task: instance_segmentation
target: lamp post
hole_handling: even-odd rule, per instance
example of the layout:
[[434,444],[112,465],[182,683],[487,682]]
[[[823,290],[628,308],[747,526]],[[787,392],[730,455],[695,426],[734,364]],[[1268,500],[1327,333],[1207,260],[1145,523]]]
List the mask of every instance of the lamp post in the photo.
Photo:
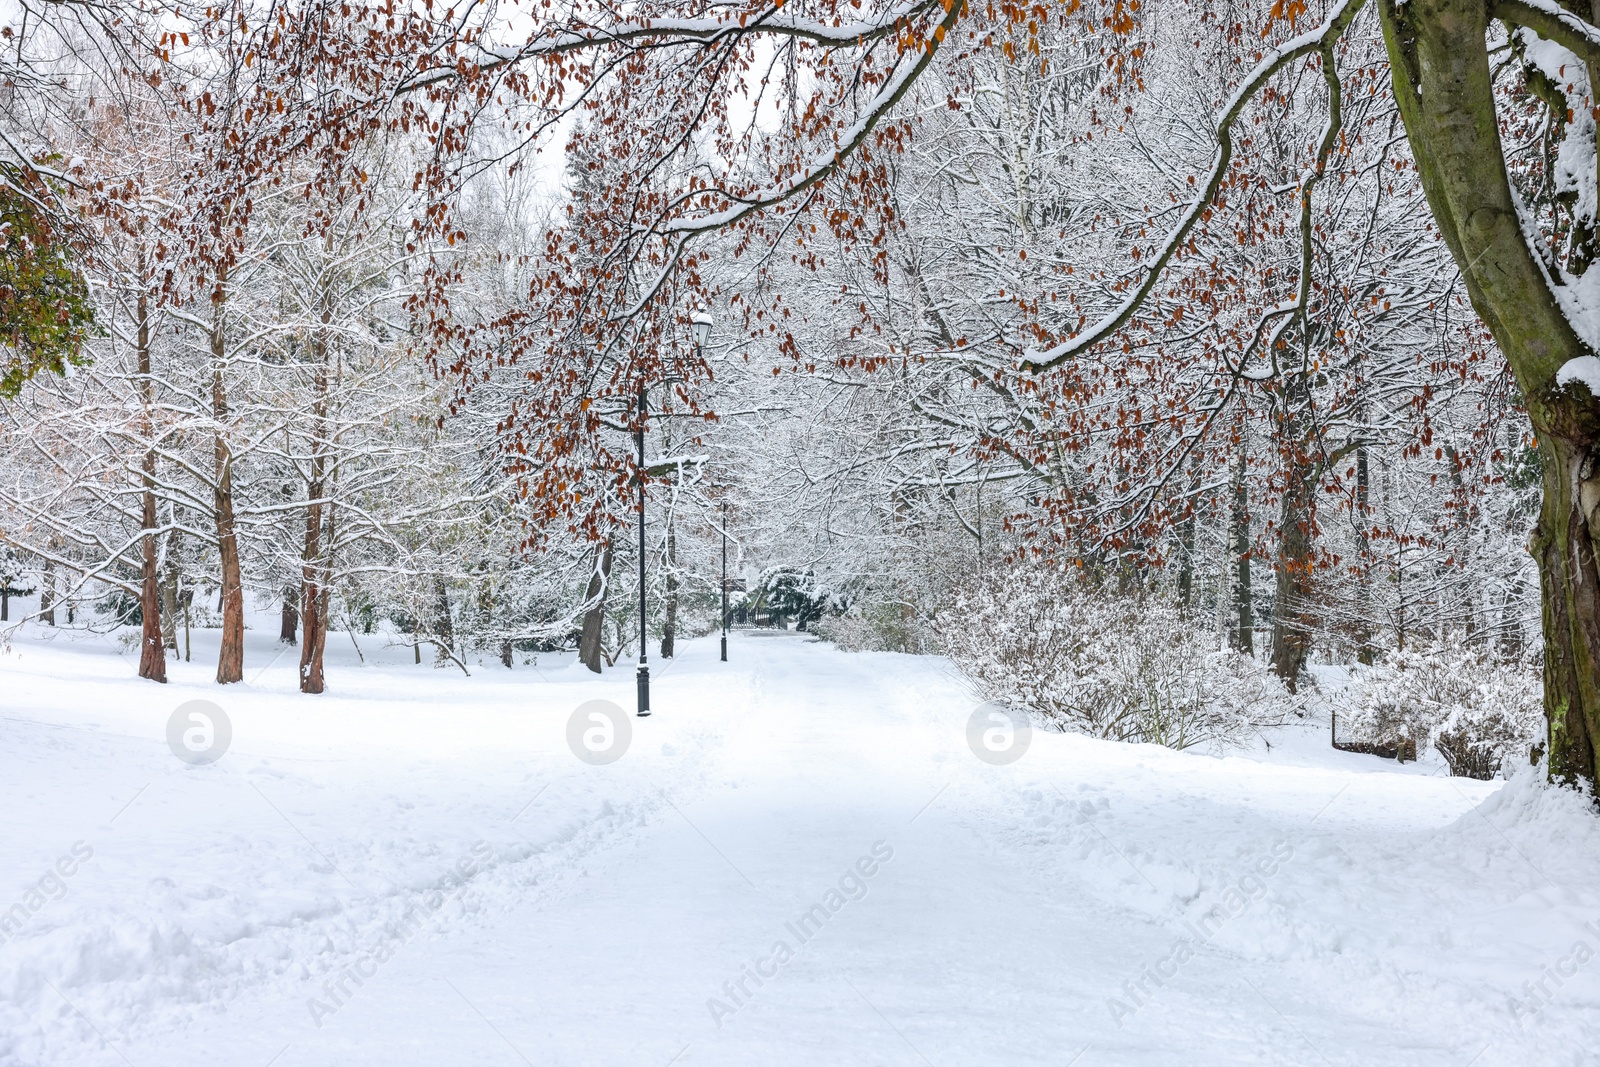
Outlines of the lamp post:
[[[647,391],[645,381],[641,377],[637,402],[637,423],[635,434],[638,468],[639,540],[639,630],[640,650],[636,675],[637,697],[637,717],[650,716],[650,685],[647,650],[648,645],[647,618],[646,557],[647,546],[645,504],[645,479],[646,475],[645,436],[647,413]],[[703,307],[691,315],[691,332],[697,353],[708,340],[713,320]]]
[[647,614],[646,563],[645,484],[646,461],[644,448],[647,401],[646,386],[641,378],[638,395],[637,410],[638,419],[635,434],[638,462],[639,532],[639,626],[640,648],[636,677],[637,693],[637,716],[644,717],[651,714],[650,705],[649,670],[647,660]]
[[721,648],[721,661],[727,662],[728,619],[727,537],[727,502],[723,500],[722,507],[722,595],[721,599],[722,621]]

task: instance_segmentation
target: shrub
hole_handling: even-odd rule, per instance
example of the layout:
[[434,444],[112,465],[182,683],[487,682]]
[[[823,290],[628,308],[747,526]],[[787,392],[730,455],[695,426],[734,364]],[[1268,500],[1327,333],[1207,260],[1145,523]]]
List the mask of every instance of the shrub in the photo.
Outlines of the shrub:
[[841,614],[824,616],[812,625],[811,630],[846,651],[885,651],[918,654],[929,650],[925,621],[904,603],[870,597],[859,597]]
[[942,650],[967,677],[980,698],[1031,711],[1047,725],[1108,739],[1157,743],[1176,748],[1235,741],[1256,730],[1280,723],[1296,702],[1270,674],[1248,657],[1218,651],[1216,634],[1186,616],[1173,601],[1155,592],[1133,597],[1111,595],[1091,587],[1076,575],[1044,566],[1026,566],[957,594],[935,619]]
[[1540,677],[1530,664],[1498,660],[1486,648],[1455,645],[1420,651],[1390,652],[1381,664],[1358,669],[1339,721],[1340,740],[1375,746],[1410,745],[1415,753],[1432,746],[1446,761],[1453,775],[1487,780],[1509,772],[1517,763],[1525,763],[1544,736]]

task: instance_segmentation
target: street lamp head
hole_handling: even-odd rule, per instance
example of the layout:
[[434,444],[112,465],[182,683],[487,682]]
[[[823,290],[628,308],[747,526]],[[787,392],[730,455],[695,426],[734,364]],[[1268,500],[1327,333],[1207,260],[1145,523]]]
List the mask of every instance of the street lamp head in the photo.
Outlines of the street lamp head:
[[691,317],[691,331],[694,343],[697,348],[703,348],[708,341],[713,323],[713,319],[707,310],[700,308]]

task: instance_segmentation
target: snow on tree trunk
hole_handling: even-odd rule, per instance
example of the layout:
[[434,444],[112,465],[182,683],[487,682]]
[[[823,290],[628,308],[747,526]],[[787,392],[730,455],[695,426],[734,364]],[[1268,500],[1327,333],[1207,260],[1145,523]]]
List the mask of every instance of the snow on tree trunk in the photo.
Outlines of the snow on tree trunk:
[[602,673],[601,660],[605,611],[605,602],[613,559],[612,547],[609,541],[596,550],[596,564],[585,594],[586,601],[591,605],[584,615],[579,648],[579,660],[595,673]]

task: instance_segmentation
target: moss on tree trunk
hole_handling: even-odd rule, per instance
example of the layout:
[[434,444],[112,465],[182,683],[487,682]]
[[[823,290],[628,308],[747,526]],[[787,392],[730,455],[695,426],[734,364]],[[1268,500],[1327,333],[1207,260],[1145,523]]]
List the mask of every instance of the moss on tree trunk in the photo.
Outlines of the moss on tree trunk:
[[1594,741],[1600,725],[1600,574],[1596,567],[1595,544],[1600,524],[1600,404],[1583,385],[1557,389],[1556,374],[1568,360],[1589,354],[1553,295],[1549,278],[1523,233],[1499,135],[1486,38],[1491,11],[1487,0],[1378,0],[1397,99],[1432,212],[1461,272],[1475,309],[1492,332],[1526,398],[1544,464],[1542,513],[1529,546],[1541,572],[1545,650],[1545,705],[1549,730],[1550,774],[1556,779],[1593,785],[1598,771]]

